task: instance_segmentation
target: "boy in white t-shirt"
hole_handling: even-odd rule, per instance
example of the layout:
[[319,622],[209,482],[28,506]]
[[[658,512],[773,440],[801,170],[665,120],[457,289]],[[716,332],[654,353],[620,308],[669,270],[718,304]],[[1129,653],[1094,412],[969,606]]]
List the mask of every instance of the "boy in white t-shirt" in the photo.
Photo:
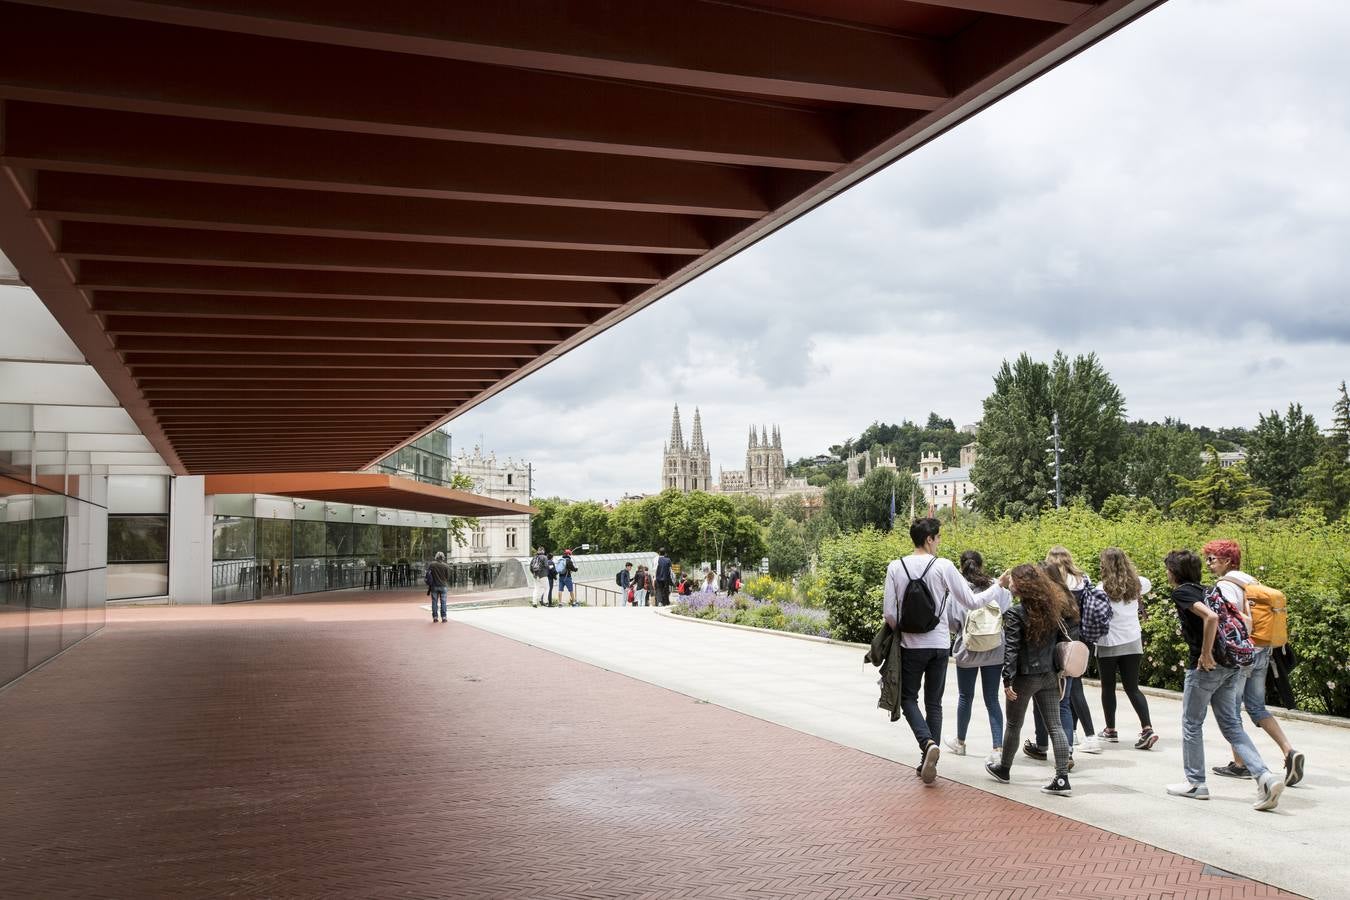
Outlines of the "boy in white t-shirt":
[[[1294,749],[1278,721],[1265,707],[1267,675],[1272,648],[1258,645],[1252,666],[1248,670],[1245,683],[1239,697],[1239,715],[1244,705],[1250,718],[1276,742],[1285,757],[1285,786],[1293,786],[1303,779],[1305,760],[1304,754]],[[1204,545],[1203,554],[1210,573],[1215,577],[1218,590],[1242,615],[1250,632],[1252,622],[1245,598],[1245,585],[1257,582],[1255,578],[1240,570],[1241,550],[1237,542],[1230,540],[1214,540]],[[1250,773],[1234,753],[1233,759],[1229,764],[1211,768],[1216,775],[1250,779]]]

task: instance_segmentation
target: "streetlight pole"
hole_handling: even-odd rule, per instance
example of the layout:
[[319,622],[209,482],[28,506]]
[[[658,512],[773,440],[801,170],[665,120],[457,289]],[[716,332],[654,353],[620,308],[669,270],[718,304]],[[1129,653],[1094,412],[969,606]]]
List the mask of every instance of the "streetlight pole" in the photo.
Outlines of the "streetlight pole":
[[1055,509],[1061,508],[1062,502],[1061,479],[1061,459],[1062,451],[1060,443],[1059,424],[1059,417],[1056,409],[1053,414],[1052,422],[1053,428],[1052,438],[1048,441],[1052,444],[1052,448],[1047,448],[1047,453],[1053,454],[1053,463],[1055,487],[1053,492],[1055,499]]

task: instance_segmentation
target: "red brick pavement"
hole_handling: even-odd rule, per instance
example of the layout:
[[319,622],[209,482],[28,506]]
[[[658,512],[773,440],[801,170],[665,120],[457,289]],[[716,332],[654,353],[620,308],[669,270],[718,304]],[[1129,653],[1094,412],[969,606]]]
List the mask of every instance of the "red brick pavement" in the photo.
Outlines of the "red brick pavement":
[[107,630],[0,694],[0,895],[7,897],[814,897],[1258,897],[1279,893],[1250,881],[1205,875],[1195,861],[950,782],[923,789],[911,769],[455,623],[434,626],[414,604],[326,604],[117,610]]

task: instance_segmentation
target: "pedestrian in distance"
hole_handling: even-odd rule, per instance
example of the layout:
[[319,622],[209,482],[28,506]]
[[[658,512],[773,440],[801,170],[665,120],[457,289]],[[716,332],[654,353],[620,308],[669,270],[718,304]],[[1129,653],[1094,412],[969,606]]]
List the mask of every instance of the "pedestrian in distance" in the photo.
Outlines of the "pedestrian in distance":
[[1031,564],[1021,564],[1004,575],[1003,581],[1019,601],[1004,614],[1004,658],[1001,677],[1007,702],[1003,749],[1000,761],[986,763],[986,771],[997,781],[1006,784],[1011,782],[1011,768],[1016,757],[1017,743],[1028,705],[1036,705],[1047,725],[1055,762],[1055,776],[1041,791],[1048,794],[1067,797],[1073,795],[1068,775],[1070,761],[1068,740],[1059,713],[1059,701],[1064,688],[1057,651],[1059,643],[1069,638],[1068,624],[1077,622],[1079,612],[1071,599],[1042,568]]
[[728,582],[727,592],[728,596],[733,596],[741,590],[742,586],[742,576],[738,564],[733,564],[727,576]]
[[[1202,551],[1209,571],[1216,579],[1216,588],[1242,615],[1255,648],[1253,664],[1246,672],[1238,704],[1245,707],[1251,720],[1275,741],[1283,755],[1286,786],[1294,786],[1304,779],[1305,755],[1294,748],[1278,721],[1265,706],[1267,679],[1272,653],[1287,644],[1287,621],[1286,600],[1283,594],[1261,585],[1254,577],[1240,570],[1242,550],[1237,542],[1230,540],[1214,540],[1206,544]],[[1250,778],[1251,774],[1242,764],[1234,747],[1232,762],[1212,769],[1215,774],[1229,777]]]
[[431,599],[433,622],[446,622],[446,608],[449,584],[451,579],[449,567],[446,563],[446,554],[442,551],[437,551],[428,567],[426,578]]
[[1121,548],[1109,547],[1102,551],[1099,558],[1102,589],[1110,600],[1112,607],[1108,633],[1096,644],[1105,726],[1099,737],[1109,743],[1119,743],[1116,721],[1117,702],[1116,693],[1117,674],[1121,678],[1125,692],[1139,720],[1141,730],[1133,748],[1140,750],[1151,750],[1159,739],[1152,727],[1147,699],[1139,688],[1143,646],[1140,612],[1143,597],[1151,591],[1152,585],[1146,578],[1139,576],[1131,560]]
[[632,591],[631,587],[633,572],[633,563],[627,562],[624,567],[616,575],[616,583],[620,590],[620,605],[631,603],[631,599]]
[[554,600],[554,592],[557,575],[557,565],[555,557],[550,553],[548,556],[548,566],[546,575],[548,582],[547,602],[545,606],[552,607],[555,605]]
[[549,576],[550,562],[549,557],[542,546],[537,548],[535,555],[531,558],[529,569],[533,580],[531,600],[531,606],[536,608],[547,599],[551,599],[551,580]]
[[651,590],[651,577],[646,565],[639,565],[634,576],[633,588],[634,594],[634,606],[647,607],[648,596]]
[[[901,634],[900,676],[900,708],[920,748],[921,760],[915,771],[926,785],[935,783],[940,752],[943,696],[952,637],[948,622],[949,603],[964,612],[980,606],[970,587],[951,561],[937,556],[941,525],[935,517],[915,520],[909,528],[914,552],[889,564],[884,584],[884,617],[887,625]],[[924,700],[922,711],[917,700],[922,688]]]
[[1284,779],[1269,770],[1241,723],[1239,706],[1245,677],[1241,668],[1250,667],[1253,648],[1238,611],[1217,590],[1207,591],[1201,583],[1201,559],[1189,550],[1173,550],[1164,560],[1173,601],[1188,650],[1188,662],[1184,679],[1182,721],[1182,746],[1185,781],[1167,786],[1168,795],[1207,801],[1210,796],[1206,780],[1203,737],[1203,724],[1211,707],[1220,729],[1258,785],[1255,810],[1274,810],[1285,787]]
[[653,579],[655,590],[657,606],[669,606],[670,591],[674,582],[672,571],[672,562],[666,554],[666,548],[659,548],[657,561]]
[[576,607],[573,574],[577,571],[570,549],[564,549],[555,565],[558,580],[557,584],[559,605],[563,605],[562,596],[565,590],[568,595],[568,605]]
[[958,683],[957,734],[944,742],[955,755],[963,756],[967,754],[966,740],[973,709],[976,681],[980,683],[991,732],[992,749],[987,761],[996,762],[1002,757],[1003,719],[1000,684],[1004,658],[1003,615],[1011,605],[1012,595],[1008,590],[985,573],[981,553],[967,549],[960,557],[960,572],[972,589],[980,606],[962,615],[954,605],[949,610],[949,627],[956,635],[953,651]]

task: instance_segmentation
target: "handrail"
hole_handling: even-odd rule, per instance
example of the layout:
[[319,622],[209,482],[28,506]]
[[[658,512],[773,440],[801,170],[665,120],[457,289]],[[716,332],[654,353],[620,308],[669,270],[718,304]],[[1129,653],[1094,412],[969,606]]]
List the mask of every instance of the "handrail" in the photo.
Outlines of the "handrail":
[[[578,600],[586,605],[603,606],[626,606],[626,592],[605,586],[586,583],[575,583]],[[596,602],[591,602],[592,598]]]

